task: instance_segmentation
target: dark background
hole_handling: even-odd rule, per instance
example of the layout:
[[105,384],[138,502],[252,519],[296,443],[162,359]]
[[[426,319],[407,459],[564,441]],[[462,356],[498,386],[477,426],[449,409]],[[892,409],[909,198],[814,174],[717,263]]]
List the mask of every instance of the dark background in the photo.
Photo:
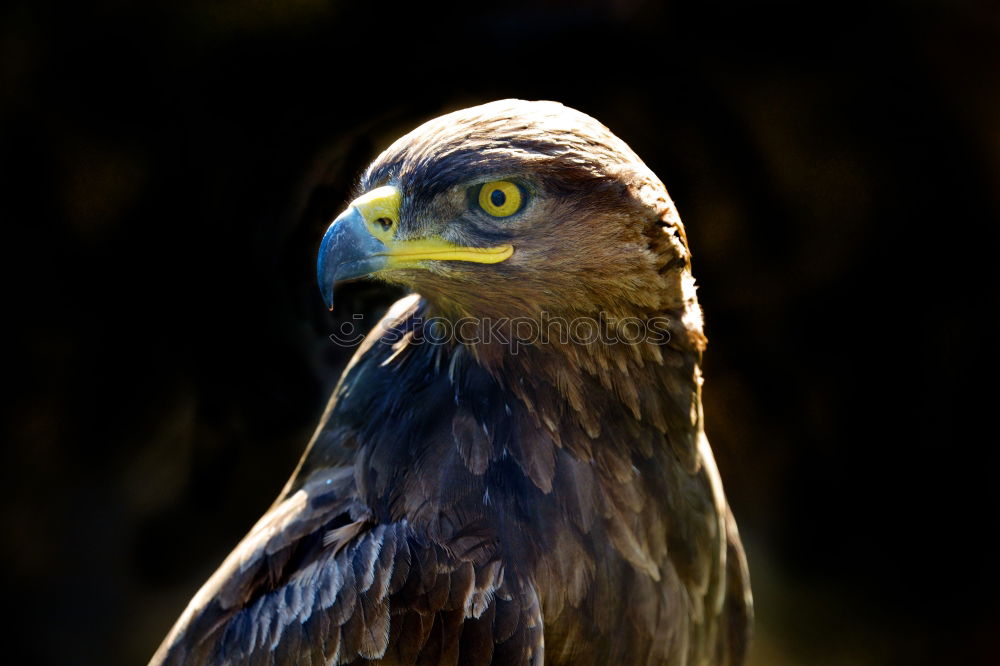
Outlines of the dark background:
[[319,237],[364,165],[396,136],[441,112],[506,96],[555,99],[594,115],[626,140],[667,184],[687,225],[710,341],[705,368],[707,425],[750,556],[759,620],[752,664],[998,664],[995,334],[997,225],[1000,203],[1000,13],[990,2],[641,3],[551,2],[525,8],[503,3],[394,7],[377,3],[183,1],[59,6],[22,2],[0,9],[0,189],[6,351],[2,515],[7,636],[2,645],[9,663],[136,664],[146,661],[194,591],[275,497],[299,456],[348,353],[327,341],[339,318],[383,308],[395,295],[371,284],[341,290],[336,316],[325,312],[312,274]]

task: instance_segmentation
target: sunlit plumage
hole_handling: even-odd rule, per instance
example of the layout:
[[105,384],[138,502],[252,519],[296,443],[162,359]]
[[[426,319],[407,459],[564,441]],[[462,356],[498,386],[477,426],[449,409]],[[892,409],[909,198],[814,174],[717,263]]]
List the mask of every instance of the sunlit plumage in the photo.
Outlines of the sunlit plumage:
[[[302,461],[275,504],[198,593],[153,658],[154,664],[292,663],[331,664],[743,664],[749,634],[751,605],[745,558],[703,428],[700,362],[705,344],[684,229],[662,184],[627,146],[594,119],[555,103],[507,100],[450,113],[424,124],[386,149],[365,172],[354,202],[326,233],[319,260],[320,289],[332,300],[334,282],[369,276],[409,287],[417,294],[398,302],[362,344],[343,376]],[[558,328],[582,322],[618,336],[589,338],[578,328],[563,336]],[[648,335],[623,337],[624,323]]]

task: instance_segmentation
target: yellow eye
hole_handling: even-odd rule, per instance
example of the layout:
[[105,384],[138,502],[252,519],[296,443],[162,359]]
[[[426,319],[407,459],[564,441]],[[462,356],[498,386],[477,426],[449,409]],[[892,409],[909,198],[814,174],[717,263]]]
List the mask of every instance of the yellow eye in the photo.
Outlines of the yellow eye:
[[488,214],[495,217],[508,217],[520,210],[522,203],[522,196],[520,188],[514,183],[507,181],[494,181],[484,184],[480,189],[478,199],[479,206]]

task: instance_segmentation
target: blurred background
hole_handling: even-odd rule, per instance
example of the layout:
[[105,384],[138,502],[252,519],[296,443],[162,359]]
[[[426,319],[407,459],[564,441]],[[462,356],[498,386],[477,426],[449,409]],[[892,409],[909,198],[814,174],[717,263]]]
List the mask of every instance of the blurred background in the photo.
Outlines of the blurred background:
[[338,313],[327,314],[313,280],[315,253],[323,231],[367,162],[398,135],[442,112],[502,97],[558,100],[595,116],[628,142],[666,183],[687,225],[710,341],[705,364],[707,426],[749,554],[759,619],[752,664],[998,664],[996,369],[997,239],[1000,208],[1000,12],[993,2],[577,2],[389,5],[318,0],[43,4],[16,0],[0,9],[0,165],[5,344],[0,568],[6,576],[8,663],[144,664],[200,584],[273,500],[296,463],[348,354],[326,338],[355,311],[375,315],[398,295],[376,285],[353,285],[338,293]]

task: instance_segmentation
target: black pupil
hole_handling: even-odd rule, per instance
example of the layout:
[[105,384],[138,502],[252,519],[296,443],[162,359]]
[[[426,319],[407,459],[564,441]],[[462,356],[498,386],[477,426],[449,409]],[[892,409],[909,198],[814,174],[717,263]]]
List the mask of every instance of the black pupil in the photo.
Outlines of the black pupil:
[[502,207],[506,200],[506,196],[504,192],[500,189],[496,189],[491,192],[490,196],[490,200],[493,205],[498,208]]

